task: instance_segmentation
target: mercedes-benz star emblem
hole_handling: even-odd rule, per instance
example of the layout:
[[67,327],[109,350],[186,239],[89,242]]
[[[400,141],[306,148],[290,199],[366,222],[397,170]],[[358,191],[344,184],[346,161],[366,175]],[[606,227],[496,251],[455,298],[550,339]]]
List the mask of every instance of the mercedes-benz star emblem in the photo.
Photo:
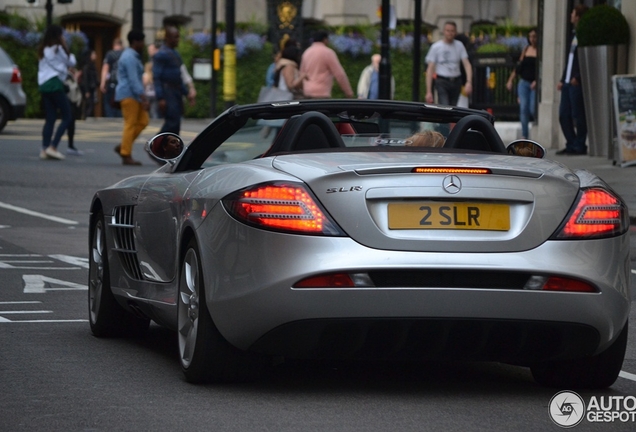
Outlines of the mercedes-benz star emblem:
[[443,183],[443,187],[446,192],[450,194],[455,194],[460,191],[462,186],[461,181],[459,177],[454,175],[449,175],[444,178]]

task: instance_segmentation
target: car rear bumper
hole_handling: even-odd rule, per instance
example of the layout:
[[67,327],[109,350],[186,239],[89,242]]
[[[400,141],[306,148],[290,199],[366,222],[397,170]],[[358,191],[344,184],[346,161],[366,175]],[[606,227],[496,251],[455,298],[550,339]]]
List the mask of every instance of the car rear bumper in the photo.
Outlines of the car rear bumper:
[[[237,347],[275,354],[288,344],[298,344],[306,337],[305,347],[297,352],[301,356],[319,352],[316,347],[338,328],[346,329],[343,339],[362,346],[371,329],[398,328],[392,337],[410,340],[411,335],[437,328],[448,335],[459,329],[461,334],[475,336],[462,338],[467,341],[478,340],[487,346],[509,328],[519,348],[514,356],[507,351],[503,357],[519,361],[541,340],[555,349],[542,351],[542,358],[587,355],[604,350],[619,334],[629,315],[629,239],[627,235],[611,239],[588,241],[549,241],[532,250],[513,253],[438,253],[385,251],[367,248],[347,238],[300,236],[275,233],[247,227],[229,218],[224,219],[215,215],[215,228],[204,222],[199,232],[208,307],[219,330],[228,341]],[[432,269],[446,272],[488,270],[492,272],[523,272],[571,277],[586,281],[599,289],[596,293],[551,292],[516,289],[478,287],[416,287],[412,282],[403,286],[351,288],[291,288],[297,281],[314,274],[340,272],[366,273],[376,270],[417,270]],[[494,351],[486,350],[474,356],[491,358]],[[518,341],[522,337],[528,340],[528,344]]]
[[428,319],[406,318],[402,319],[326,319],[297,321],[284,324],[268,332],[256,341],[249,349],[261,353],[296,358],[375,360],[404,360],[408,361],[454,359],[498,361],[523,365],[546,361],[577,358],[592,355],[598,346],[600,335],[592,326],[570,323],[535,321],[478,319]]

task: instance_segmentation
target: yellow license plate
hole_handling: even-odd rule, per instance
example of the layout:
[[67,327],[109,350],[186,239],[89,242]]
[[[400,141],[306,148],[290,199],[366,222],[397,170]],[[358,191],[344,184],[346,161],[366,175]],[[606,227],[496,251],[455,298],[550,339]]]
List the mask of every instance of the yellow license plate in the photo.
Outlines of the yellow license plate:
[[388,217],[389,229],[395,230],[404,229],[438,229],[506,231],[510,229],[510,213],[508,204],[477,203],[471,202],[411,202],[407,203],[388,203]]

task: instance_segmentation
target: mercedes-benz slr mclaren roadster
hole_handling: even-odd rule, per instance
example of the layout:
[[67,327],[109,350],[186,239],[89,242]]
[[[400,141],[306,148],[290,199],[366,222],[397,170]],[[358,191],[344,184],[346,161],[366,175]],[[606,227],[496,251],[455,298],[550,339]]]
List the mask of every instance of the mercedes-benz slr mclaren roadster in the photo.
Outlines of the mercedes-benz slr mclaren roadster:
[[171,133],[159,135],[146,144],[149,153],[166,164],[151,174],[134,176],[96,193],[91,204],[89,294],[90,327],[96,336],[139,334],[147,330],[151,320],[176,331],[180,363],[188,382],[212,382],[251,379],[272,358],[414,361],[449,359],[496,361],[530,367],[537,383],[564,388],[600,388],[612,385],[620,371],[626,348],[629,307],[629,221],[625,202],[598,177],[546,159],[543,146],[523,139],[505,146],[486,112],[405,102],[353,100],[309,100],[232,107],[212,121],[189,145]]

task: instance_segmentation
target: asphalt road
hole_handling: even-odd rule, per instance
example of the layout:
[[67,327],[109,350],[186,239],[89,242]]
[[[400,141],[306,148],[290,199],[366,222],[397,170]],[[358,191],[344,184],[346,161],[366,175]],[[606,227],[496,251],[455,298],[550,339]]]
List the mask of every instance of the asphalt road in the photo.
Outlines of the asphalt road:
[[[70,156],[64,161],[42,161],[38,159],[42,121],[11,122],[0,136],[0,431],[196,431],[200,430],[235,431],[517,431],[560,430],[548,416],[548,406],[557,389],[546,389],[535,384],[528,369],[493,363],[428,363],[408,366],[391,364],[369,365],[310,362],[288,362],[273,367],[260,381],[246,384],[195,386],[184,382],[177,357],[176,334],[154,325],[144,339],[97,339],[91,335],[87,320],[88,210],[93,192],[128,176],[149,172],[157,167],[142,150],[141,142],[158,131],[159,124],[153,121],[135,145],[133,156],[145,164],[140,167],[122,166],[111,148],[120,141],[121,125],[118,121],[79,122],[76,141],[85,156]],[[636,319],[633,307],[627,356],[623,366],[624,373],[610,390],[578,392],[585,399],[615,396],[636,397]],[[585,419],[575,430],[634,430],[634,422],[592,423]],[[636,236],[632,236],[632,257],[636,257]],[[184,132],[187,141],[195,131]]]

